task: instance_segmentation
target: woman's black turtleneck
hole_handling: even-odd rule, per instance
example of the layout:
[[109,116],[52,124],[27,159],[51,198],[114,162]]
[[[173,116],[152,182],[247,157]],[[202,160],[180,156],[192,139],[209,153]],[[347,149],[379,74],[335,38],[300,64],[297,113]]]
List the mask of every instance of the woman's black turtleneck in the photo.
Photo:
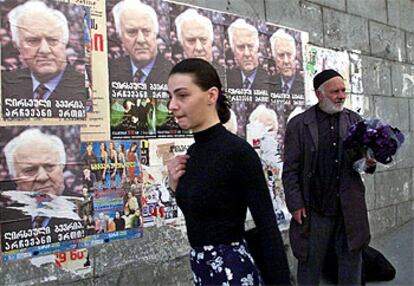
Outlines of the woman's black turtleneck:
[[221,123],[202,131],[194,134],[195,143],[188,150],[189,159],[186,166],[186,172],[180,179],[176,192],[177,203],[183,212],[185,217],[189,242],[194,247],[198,246],[226,244],[242,240],[244,233],[244,225],[247,207],[249,207],[257,228],[260,233],[261,243],[264,247],[261,251],[267,262],[266,274],[272,276],[271,272],[275,270],[277,259],[276,254],[277,244],[281,243],[281,239],[274,213],[268,188],[264,176],[260,160],[253,148],[244,140],[226,130]]

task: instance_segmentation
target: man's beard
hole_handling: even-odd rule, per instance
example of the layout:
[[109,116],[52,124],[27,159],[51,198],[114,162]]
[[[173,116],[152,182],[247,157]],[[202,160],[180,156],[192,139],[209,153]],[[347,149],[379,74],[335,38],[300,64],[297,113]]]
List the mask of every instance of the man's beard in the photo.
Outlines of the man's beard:
[[338,103],[336,104],[334,103],[324,95],[321,96],[323,96],[323,100],[319,102],[319,108],[323,111],[329,114],[332,114],[337,113],[342,111],[344,107],[344,102]]

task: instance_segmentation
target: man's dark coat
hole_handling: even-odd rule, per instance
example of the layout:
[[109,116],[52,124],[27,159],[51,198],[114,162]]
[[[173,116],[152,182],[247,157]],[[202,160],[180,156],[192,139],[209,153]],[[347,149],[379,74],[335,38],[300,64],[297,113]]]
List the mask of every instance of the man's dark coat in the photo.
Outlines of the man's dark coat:
[[[282,177],[287,206],[291,213],[300,208],[309,207],[311,191],[310,183],[316,167],[318,154],[318,141],[323,139],[318,137],[318,128],[316,116],[316,106],[313,107],[291,119],[287,126],[285,137],[285,153]],[[365,188],[360,175],[352,166],[354,162],[363,156],[352,150],[344,150],[343,141],[347,136],[348,128],[362,119],[358,114],[345,108],[340,114],[339,123],[339,149],[341,161],[339,189],[341,208],[344,219],[345,227],[348,243],[348,247],[351,251],[360,249],[368,244],[370,238],[366,204],[365,199]],[[307,254],[307,246],[309,235],[309,223],[298,224],[292,217],[290,228],[290,237],[293,253],[299,260],[306,260]]]

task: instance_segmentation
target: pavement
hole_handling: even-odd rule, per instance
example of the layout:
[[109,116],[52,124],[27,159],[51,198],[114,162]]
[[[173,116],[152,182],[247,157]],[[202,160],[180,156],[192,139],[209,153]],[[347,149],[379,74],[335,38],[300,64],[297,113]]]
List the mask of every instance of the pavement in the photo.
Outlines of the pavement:
[[370,245],[381,252],[392,264],[396,269],[396,276],[392,281],[376,282],[368,282],[367,286],[386,286],[390,285],[397,286],[407,285],[414,286],[414,220],[411,220],[402,226],[380,237],[373,239]]
[[[396,276],[392,281],[370,282],[365,283],[368,286],[414,286],[414,219],[401,226],[388,232],[379,237],[374,238],[370,243],[370,246],[378,250],[389,260],[396,270]],[[321,283],[322,286],[335,285],[328,282],[322,278]]]

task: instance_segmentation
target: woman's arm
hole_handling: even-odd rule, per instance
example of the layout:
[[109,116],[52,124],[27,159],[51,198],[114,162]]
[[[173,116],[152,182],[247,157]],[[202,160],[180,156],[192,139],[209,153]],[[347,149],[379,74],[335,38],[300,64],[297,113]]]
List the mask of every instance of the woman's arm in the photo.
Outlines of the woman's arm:
[[256,152],[251,148],[244,151],[238,156],[237,163],[237,176],[240,180],[238,185],[249,208],[255,223],[258,233],[259,255],[262,259],[263,263],[260,270],[265,284],[288,285],[290,282],[289,269],[281,235],[277,225],[277,221],[274,212],[269,190],[265,178],[260,160]]

